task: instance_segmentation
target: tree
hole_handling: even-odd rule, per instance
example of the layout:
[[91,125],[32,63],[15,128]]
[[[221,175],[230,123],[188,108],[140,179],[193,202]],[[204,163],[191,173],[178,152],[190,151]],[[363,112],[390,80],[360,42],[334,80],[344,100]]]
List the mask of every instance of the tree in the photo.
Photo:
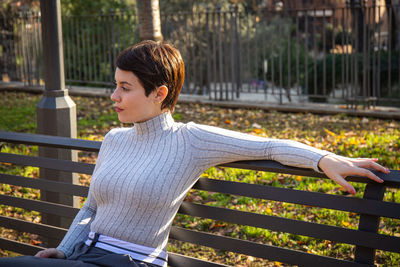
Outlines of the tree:
[[400,18],[399,20],[400,12],[400,0],[385,0],[386,6],[386,8],[389,8],[388,12],[392,13],[387,15],[392,17],[391,18],[391,25],[389,25],[390,32],[391,38],[391,45],[392,49],[400,49],[400,32],[399,28]]
[[140,40],[147,40],[162,41],[163,39],[161,28],[159,1],[157,0],[137,0],[137,5],[140,24]]

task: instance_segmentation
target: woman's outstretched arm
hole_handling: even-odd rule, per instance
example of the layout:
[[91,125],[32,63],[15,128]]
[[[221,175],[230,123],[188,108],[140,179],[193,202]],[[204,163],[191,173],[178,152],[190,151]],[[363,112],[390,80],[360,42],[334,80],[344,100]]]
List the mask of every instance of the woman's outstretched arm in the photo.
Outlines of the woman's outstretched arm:
[[261,159],[274,160],[285,165],[304,168],[311,168],[318,172],[323,172],[331,179],[344,187],[349,192],[354,194],[356,190],[344,179],[350,175],[357,175],[367,177],[378,182],[383,182],[378,177],[368,170],[368,168],[374,169],[387,173],[388,169],[381,166],[373,159],[355,159],[339,156],[333,153],[315,148],[292,140],[264,138],[220,128],[192,123],[187,123],[187,129],[189,138],[189,142],[195,152],[193,157],[197,164],[205,168],[229,162],[240,160],[256,160]]

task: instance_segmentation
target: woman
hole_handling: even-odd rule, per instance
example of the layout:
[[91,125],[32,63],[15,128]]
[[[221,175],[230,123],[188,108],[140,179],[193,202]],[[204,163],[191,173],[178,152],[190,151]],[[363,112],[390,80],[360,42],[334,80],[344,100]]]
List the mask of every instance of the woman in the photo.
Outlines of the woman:
[[115,75],[116,88],[111,97],[120,121],[126,123],[134,122],[133,128],[120,128],[111,130],[104,138],[92,178],[87,201],[74,220],[68,232],[58,247],[44,250],[32,257],[28,256],[13,259],[13,267],[17,261],[40,266],[55,265],[64,266],[167,266],[166,249],[169,231],[174,217],[186,194],[204,171],[212,166],[237,160],[256,159],[268,159],[275,160],[287,165],[313,169],[324,173],[354,195],[356,190],[343,178],[349,175],[357,175],[364,176],[381,183],[383,181],[366,168],[370,168],[388,173],[388,169],[376,163],[376,159],[352,159],[343,157],[296,142],[288,140],[267,139],[204,125],[176,123],[171,116],[184,80],[184,65],[179,51],[168,44],[146,41],[126,49],[118,56]]

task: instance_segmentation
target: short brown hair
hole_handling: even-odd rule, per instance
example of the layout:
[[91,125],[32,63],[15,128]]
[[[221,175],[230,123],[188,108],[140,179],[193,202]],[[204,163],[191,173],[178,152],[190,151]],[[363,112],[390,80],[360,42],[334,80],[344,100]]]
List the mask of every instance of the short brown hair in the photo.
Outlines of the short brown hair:
[[124,71],[132,71],[134,75],[138,78],[145,91],[145,95],[147,96],[159,87],[163,85],[168,88],[168,94],[162,103],[161,109],[167,108],[173,113],[180,92],[183,84],[185,69],[183,61],[180,52],[170,44],[165,42],[159,43],[150,40],[146,40],[127,48],[119,54],[115,66]]

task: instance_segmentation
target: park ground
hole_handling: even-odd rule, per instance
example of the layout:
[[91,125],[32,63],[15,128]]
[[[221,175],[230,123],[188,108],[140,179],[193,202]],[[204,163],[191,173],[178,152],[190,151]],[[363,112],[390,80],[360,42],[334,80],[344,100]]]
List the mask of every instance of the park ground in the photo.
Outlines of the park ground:
[[[174,120],[185,123],[191,121],[198,123],[216,126],[260,136],[274,138],[292,139],[345,156],[378,158],[382,165],[398,170],[400,165],[400,121],[348,116],[343,114],[324,116],[307,113],[284,113],[253,109],[240,109],[220,108],[208,105],[178,103],[174,115]],[[241,226],[180,215],[175,219],[175,225],[197,230],[208,231],[233,237],[306,251],[318,254],[346,259],[351,258],[354,246],[272,231],[253,227]],[[356,229],[359,216],[356,214],[278,202],[193,190],[187,195],[186,200],[199,203],[297,219]],[[347,195],[337,184],[312,178],[225,168],[211,168],[202,175],[205,177],[291,188],[305,190]],[[72,97],[77,106],[78,138],[101,141],[106,133],[113,127],[130,127],[119,123],[110,99],[97,97]],[[7,92],[0,92],[0,130],[32,133],[36,132],[36,105],[42,96],[31,94]],[[232,253],[227,253],[185,243],[171,242],[168,250],[236,266],[284,266],[278,262],[266,262],[260,259]],[[38,190],[0,184],[1,194],[37,199],[41,198]],[[12,216],[40,223],[40,215],[36,212],[29,212],[16,208],[1,206],[0,215]],[[0,235],[37,245],[41,244],[40,237],[0,228]],[[400,236],[400,220],[382,218],[379,233]],[[400,254],[378,251],[377,264],[383,266],[397,266],[400,262]],[[2,164],[0,168],[7,169],[10,173],[38,178],[38,168],[9,166]],[[37,146],[26,147],[15,145],[2,145],[1,152],[37,154]],[[388,189],[385,195],[385,200],[400,203],[400,189]],[[97,154],[80,152],[79,161],[94,163]],[[80,185],[90,185],[90,175],[79,175]],[[363,184],[353,183],[358,192],[356,197],[362,197]],[[0,255],[15,255],[6,251],[0,251]],[[82,197],[81,204],[85,201]]]

